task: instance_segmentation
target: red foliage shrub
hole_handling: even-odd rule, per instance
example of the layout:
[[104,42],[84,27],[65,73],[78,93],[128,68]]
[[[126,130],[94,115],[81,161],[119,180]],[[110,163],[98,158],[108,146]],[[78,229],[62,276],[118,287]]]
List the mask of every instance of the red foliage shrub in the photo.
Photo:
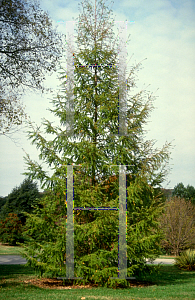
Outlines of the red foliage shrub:
[[20,241],[22,232],[22,226],[21,222],[18,217],[17,214],[13,213],[9,213],[7,217],[5,219],[0,221],[0,240],[4,243],[9,243],[9,245],[16,245],[16,241]]

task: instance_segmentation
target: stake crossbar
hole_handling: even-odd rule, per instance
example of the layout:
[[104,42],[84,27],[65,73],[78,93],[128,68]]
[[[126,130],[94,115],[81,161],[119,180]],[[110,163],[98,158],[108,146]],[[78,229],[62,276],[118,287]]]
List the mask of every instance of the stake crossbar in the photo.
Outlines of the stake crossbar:
[[[73,174],[73,165],[67,165],[67,194],[66,192],[67,205],[66,244],[66,277],[58,277],[58,279],[84,279],[81,277],[74,277],[74,218],[73,211],[76,210],[119,210],[119,219],[118,242],[118,277],[111,277],[111,279],[135,279],[135,277],[127,277],[127,242],[126,238],[127,230],[127,211],[126,188],[126,174],[125,169],[126,165],[111,165],[114,166],[119,166],[119,207],[74,207],[74,197]],[[126,166],[132,166],[131,164]],[[75,166],[80,166],[79,164]]]

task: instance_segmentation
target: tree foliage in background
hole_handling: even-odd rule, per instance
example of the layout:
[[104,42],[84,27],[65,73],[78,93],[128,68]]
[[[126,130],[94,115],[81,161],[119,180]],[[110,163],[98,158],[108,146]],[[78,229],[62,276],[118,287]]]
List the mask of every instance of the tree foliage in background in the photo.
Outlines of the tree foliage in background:
[[175,255],[179,255],[183,251],[187,249],[191,248],[195,246],[195,208],[191,201],[187,201],[182,198],[173,197],[171,200],[167,201],[165,211],[160,218],[160,223],[165,235],[164,239],[162,241],[162,246],[167,252]]
[[23,182],[21,183],[19,187],[17,187],[13,188],[12,192],[6,197],[6,201],[4,205],[1,208],[0,215],[0,219],[5,219],[8,215],[10,213],[15,213],[19,218],[23,226],[25,224],[26,218],[24,214],[24,212],[28,212],[28,213],[32,212],[33,208],[33,205],[37,204],[37,200],[35,200],[40,198],[40,194],[37,185],[38,184],[29,178],[25,178]]
[[187,200],[190,200],[194,205],[195,203],[195,188],[193,186],[189,185],[188,185],[185,187],[183,183],[178,183],[174,188],[173,193],[172,191],[172,195],[178,197],[183,198]]
[[42,11],[37,0],[26,1],[22,0],[1,0],[0,11],[0,70],[1,74],[0,85],[0,134],[4,134],[11,133],[17,125],[21,124],[24,117],[26,116],[23,105],[21,102],[21,97],[25,90],[29,88],[33,89],[44,90],[43,82],[45,78],[45,73],[56,69],[57,64],[63,52],[62,36],[53,28],[51,20],[46,12]]
[[5,243],[9,243],[9,245],[16,245],[16,242],[21,242],[22,238],[22,226],[21,222],[18,217],[17,214],[11,213],[9,213],[7,217],[3,220],[0,221],[0,238],[1,242]]
[[[1,96],[0,103],[0,134],[7,135],[7,133],[12,134],[16,131],[18,130],[18,126],[22,124],[22,122],[26,116],[23,105],[19,99],[18,96],[14,95],[14,93],[10,87],[10,89],[8,93],[6,93],[3,91]],[[5,93],[7,97],[2,98]],[[2,90],[0,86],[1,92]]]
[[4,197],[0,196],[0,209],[1,211],[2,205],[3,207],[6,202],[7,197]]
[[[113,25],[111,18],[111,10],[106,7],[104,1],[100,0],[94,8],[90,2],[86,1],[82,4],[83,11],[79,17],[76,42],[78,47],[74,54],[74,101],[75,107],[74,134],[71,138],[66,135],[66,106],[67,98],[66,91],[67,73],[64,69],[61,74],[62,84],[61,91],[53,101],[54,108],[50,110],[60,119],[60,126],[53,126],[49,120],[44,120],[45,135],[34,125],[30,122],[29,137],[40,151],[39,158],[49,166],[52,171],[52,175],[45,171],[43,165],[31,160],[27,153],[25,160],[28,168],[26,172],[31,178],[40,180],[42,188],[46,188],[49,192],[42,201],[42,208],[37,208],[37,213],[28,215],[25,231],[29,241],[26,245],[26,257],[29,264],[40,271],[43,276],[66,276],[66,231],[65,217],[66,213],[66,182],[67,170],[66,165],[71,164],[81,165],[74,168],[74,207],[118,207],[119,181],[119,169],[110,165],[127,165],[127,239],[128,277],[148,269],[145,258],[154,258],[160,254],[160,241],[162,236],[158,223],[158,217],[163,209],[162,194],[158,191],[167,174],[170,151],[170,144],[165,144],[162,149],[154,149],[154,141],[144,141],[144,127],[152,109],[153,94],[143,90],[135,94],[130,94],[135,86],[135,75],[141,64],[131,67],[127,81],[128,98],[127,103],[127,136],[118,136],[118,99],[119,95],[117,61],[118,49],[117,36],[114,40]],[[115,280],[109,278],[117,275],[118,239],[118,211],[75,211],[74,225],[75,276],[85,278],[75,282],[82,283],[94,282],[104,286],[128,285],[126,280]],[[46,133],[55,136],[52,140],[47,140]],[[104,67],[105,64],[113,67]],[[90,67],[81,67],[85,65]]]

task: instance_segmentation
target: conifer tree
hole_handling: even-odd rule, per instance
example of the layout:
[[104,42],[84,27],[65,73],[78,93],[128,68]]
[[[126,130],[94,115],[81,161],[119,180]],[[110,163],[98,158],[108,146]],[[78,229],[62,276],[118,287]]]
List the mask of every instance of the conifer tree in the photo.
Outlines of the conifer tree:
[[[36,126],[30,123],[29,137],[40,151],[40,157],[53,171],[51,177],[38,162],[33,162],[27,154],[25,159],[29,170],[24,174],[40,180],[42,187],[47,189],[48,193],[41,201],[42,207],[37,207],[37,214],[28,215],[26,227],[26,235],[29,239],[26,255],[28,262],[43,274],[54,277],[66,275],[65,257],[66,253],[66,187],[67,165],[74,164],[74,207],[118,207],[119,183],[119,169],[116,165],[127,165],[127,240],[128,276],[144,272],[147,268],[145,258],[155,258],[160,252],[160,246],[161,232],[158,225],[158,216],[162,211],[163,205],[159,189],[167,174],[170,151],[170,144],[165,144],[162,149],[153,149],[154,141],[144,141],[144,127],[152,109],[153,94],[143,90],[133,96],[129,94],[135,86],[135,74],[141,64],[131,67],[127,80],[127,135],[118,135],[118,109],[119,95],[118,72],[117,68],[118,44],[113,32],[114,21],[111,21],[111,10],[106,7],[103,0],[95,1],[95,7],[87,0],[82,3],[83,10],[79,18],[76,40],[77,47],[73,53],[74,57],[74,134],[68,137],[66,129],[67,112],[66,108],[67,98],[66,88],[67,76],[66,70],[61,71],[62,87],[61,91],[53,101],[54,108],[50,110],[60,119],[60,126],[55,126],[48,120],[44,120],[45,133],[54,134],[54,139],[48,141]],[[95,283],[106,286],[128,285],[125,280],[110,279],[117,276],[118,238],[118,211],[83,211],[75,211],[74,218],[74,243],[75,277],[83,277],[83,280],[75,280],[75,283]]]

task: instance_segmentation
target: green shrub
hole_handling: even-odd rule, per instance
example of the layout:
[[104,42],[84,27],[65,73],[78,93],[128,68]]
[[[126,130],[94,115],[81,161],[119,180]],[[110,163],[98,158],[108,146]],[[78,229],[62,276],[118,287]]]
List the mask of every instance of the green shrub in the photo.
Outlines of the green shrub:
[[3,220],[0,221],[0,240],[4,243],[9,243],[9,245],[16,245],[16,242],[20,241],[21,243],[22,237],[22,226],[21,222],[18,217],[17,214],[11,213],[9,213],[7,217]]
[[190,271],[195,270],[195,250],[193,250],[189,249],[185,251],[180,255],[182,256],[178,256],[175,260],[175,264],[178,268],[183,269]]

